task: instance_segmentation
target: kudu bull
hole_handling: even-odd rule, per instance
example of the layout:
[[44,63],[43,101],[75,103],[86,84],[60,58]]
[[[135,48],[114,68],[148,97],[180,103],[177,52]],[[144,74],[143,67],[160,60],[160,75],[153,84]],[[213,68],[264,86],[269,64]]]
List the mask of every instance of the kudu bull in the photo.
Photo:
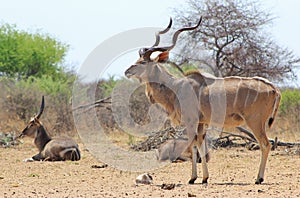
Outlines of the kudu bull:
[[[188,145],[180,150],[178,148],[172,157],[177,158],[188,148],[198,147],[192,150],[192,176],[188,183],[192,184],[197,179],[196,160],[196,151],[198,148],[201,157],[203,176],[202,183],[207,183],[209,175],[207,165],[205,139],[204,125],[212,125],[226,127],[234,127],[242,125],[244,123],[251,129],[259,144],[261,151],[261,155],[258,175],[255,183],[260,185],[263,181],[265,168],[269,151],[271,146],[266,135],[266,126],[271,127],[278,109],[281,96],[280,91],[270,82],[264,78],[256,77],[235,77],[237,76],[223,78],[209,77],[198,71],[190,72],[186,74],[184,78],[177,78],[170,74],[161,64],[167,60],[169,52],[175,45],[180,32],[197,29],[201,21],[202,17],[195,27],[182,28],[174,33],[171,46],[163,47],[157,47],[158,43],[149,48],[143,48],[139,50],[140,57],[137,62],[125,71],[125,75],[129,78],[137,78],[142,82],[146,83],[146,93],[150,101],[158,103],[165,109],[173,123],[178,124],[183,124],[186,128],[188,139]],[[149,58],[153,52],[161,52],[155,59]],[[160,31],[156,36],[156,40],[159,41],[159,37]],[[166,30],[170,29],[171,23],[170,24]]]
[[80,160],[80,152],[77,143],[72,139],[68,137],[55,137],[51,138],[46,131],[43,125],[39,120],[43,112],[45,104],[44,99],[43,95],[39,113],[33,117],[32,117],[30,121],[19,136],[19,137],[28,136],[34,138],[34,143],[40,152],[31,158],[25,159],[25,161],[61,161],[70,160],[75,161]]

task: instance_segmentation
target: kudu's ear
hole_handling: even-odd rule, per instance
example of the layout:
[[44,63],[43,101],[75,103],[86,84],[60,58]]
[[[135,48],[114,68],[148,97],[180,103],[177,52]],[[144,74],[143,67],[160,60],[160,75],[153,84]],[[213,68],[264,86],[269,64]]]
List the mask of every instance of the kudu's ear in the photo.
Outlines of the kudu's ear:
[[154,62],[164,62],[168,60],[169,58],[169,53],[170,52],[166,51],[161,53],[154,59]]

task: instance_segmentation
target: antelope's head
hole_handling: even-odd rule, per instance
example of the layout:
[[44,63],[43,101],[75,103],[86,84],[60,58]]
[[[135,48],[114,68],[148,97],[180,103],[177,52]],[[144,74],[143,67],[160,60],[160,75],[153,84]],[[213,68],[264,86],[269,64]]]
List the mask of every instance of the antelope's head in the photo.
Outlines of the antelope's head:
[[43,95],[42,100],[40,110],[38,114],[32,117],[27,125],[23,130],[19,136],[17,137],[20,138],[26,136],[32,137],[35,138],[37,134],[37,128],[41,126],[41,122],[39,120],[43,112],[45,104],[44,101],[44,97]]
[[[141,48],[139,51],[139,55],[140,57],[135,64],[128,68],[125,72],[126,77],[129,78],[136,78],[140,80],[141,81],[149,81],[150,76],[155,76],[155,70],[157,66],[157,63],[165,62],[168,60],[169,56],[169,51],[173,49],[175,47],[179,34],[184,31],[187,31],[196,29],[200,24],[202,20],[202,16],[197,25],[193,27],[188,27],[177,30],[174,34],[172,40],[172,44],[171,46],[163,47],[158,47],[160,40],[160,35],[165,33],[169,31],[172,25],[172,20],[171,18],[167,28],[163,30],[156,33],[156,39],[155,43],[152,47],[148,48]],[[151,54],[155,52],[160,52],[157,57],[153,58],[151,58]]]

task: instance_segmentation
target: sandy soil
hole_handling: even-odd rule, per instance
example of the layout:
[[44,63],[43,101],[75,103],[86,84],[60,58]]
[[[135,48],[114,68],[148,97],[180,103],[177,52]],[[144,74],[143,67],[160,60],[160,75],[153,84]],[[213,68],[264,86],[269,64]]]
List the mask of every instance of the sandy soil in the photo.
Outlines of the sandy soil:
[[[11,148],[0,148],[0,197],[186,197],[190,196],[203,197],[300,197],[300,159],[299,155],[287,155],[282,149],[278,151],[271,151],[266,170],[265,181],[263,185],[255,185],[254,183],[258,169],[259,157],[259,151],[251,151],[241,148],[221,149],[212,151],[212,158],[209,164],[210,177],[208,186],[200,184],[201,180],[201,165],[198,166],[199,174],[199,178],[194,185],[187,185],[191,172],[191,162],[171,164],[169,166],[150,172],[153,177],[153,185],[135,185],[135,179],[140,173],[124,172],[109,167],[103,168],[92,168],[93,165],[103,165],[102,163],[95,160],[92,155],[87,152],[83,144],[79,144],[82,151],[82,160],[75,162],[30,162],[26,163],[21,160],[30,157],[38,151],[33,146],[30,139],[26,139],[24,144]],[[174,183],[176,187],[172,190],[164,190],[160,188],[163,183],[168,184]]]

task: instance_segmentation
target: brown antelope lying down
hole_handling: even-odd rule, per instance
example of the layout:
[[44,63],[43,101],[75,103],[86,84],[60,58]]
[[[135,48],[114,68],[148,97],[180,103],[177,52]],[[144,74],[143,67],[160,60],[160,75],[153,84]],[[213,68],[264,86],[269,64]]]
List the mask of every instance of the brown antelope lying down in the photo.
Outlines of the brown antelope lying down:
[[[221,78],[209,77],[197,71],[189,73],[183,78],[178,78],[170,74],[166,70],[160,63],[165,62],[168,58],[169,51],[175,46],[178,35],[182,32],[188,30],[193,30],[199,26],[201,19],[195,27],[184,28],[175,32],[173,36],[173,45],[165,47],[157,47],[159,40],[159,34],[163,33],[170,29],[171,23],[165,31],[159,32],[156,36],[156,42],[152,47],[140,49],[139,53],[140,57],[137,62],[125,71],[125,75],[129,78],[137,78],[142,82],[146,83],[146,93],[150,101],[158,103],[165,109],[174,124],[181,124],[185,125],[187,131],[188,141],[187,147],[175,150],[173,156],[176,160],[187,148],[196,146],[200,153],[203,173],[202,183],[207,183],[209,175],[207,165],[206,152],[207,152],[204,139],[205,135],[204,125],[213,125],[221,127],[234,127],[239,126],[245,123],[252,131],[260,145],[261,155],[258,175],[255,183],[260,184],[263,182],[264,174],[270,146],[266,133],[266,126],[271,127],[276,115],[278,109],[281,96],[280,91],[271,83],[267,80],[259,77],[231,77]],[[196,158],[195,150],[192,149],[193,153],[192,168],[192,176],[188,183],[193,183],[197,179]],[[151,54],[157,51],[161,52],[155,59],[150,58]]]
[[[160,147],[157,151],[158,157],[157,155],[158,160],[162,161],[169,160],[173,159],[173,162],[180,161],[191,161],[193,157],[191,156],[195,153],[196,155],[196,162],[201,163],[201,158],[199,152],[198,152],[196,147],[192,145],[187,145],[188,143],[188,139],[184,138],[180,138],[176,139],[172,139],[168,140],[160,146]],[[177,150],[182,151],[180,150],[184,150],[184,151],[179,157],[175,156],[172,156],[177,153],[178,153]],[[209,161],[209,155],[207,155],[206,160]],[[195,149],[195,152],[192,150]]]
[[26,159],[23,161],[38,161],[42,160],[47,161],[59,161],[70,160],[75,161],[80,160],[80,152],[78,146],[75,141],[70,138],[66,137],[55,137],[51,138],[47,133],[43,125],[39,120],[43,112],[44,108],[44,97],[43,95],[41,105],[39,113],[31,119],[28,125],[27,125],[19,136],[19,137],[28,136],[34,138],[34,142],[39,151],[39,153],[35,155],[31,158]]

